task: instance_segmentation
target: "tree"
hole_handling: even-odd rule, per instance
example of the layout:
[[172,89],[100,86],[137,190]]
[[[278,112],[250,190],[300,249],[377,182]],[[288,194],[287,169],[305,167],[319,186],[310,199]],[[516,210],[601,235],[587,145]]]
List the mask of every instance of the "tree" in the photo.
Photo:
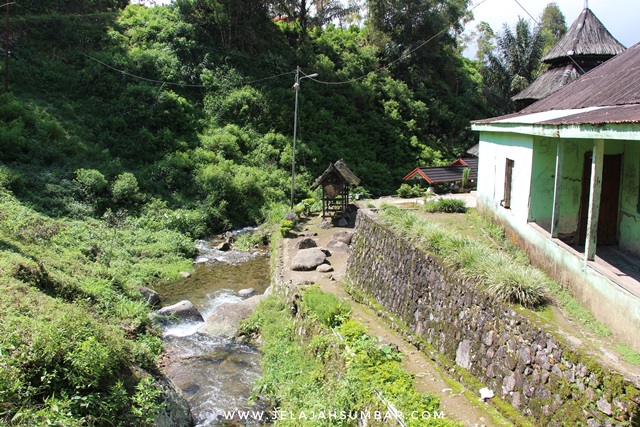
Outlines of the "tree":
[[476,28],[477,42],[477,47],[476,58],[479,63],[483,64],[486,62],[488,54],[495,49],[495,34],[489,23],[483,21],[478,24]]
[[539,28],[532,28],[524,18],[519,18],[514,33],[508,25],[504,23],[503,30],[496,38],[497,47],[486,56],[487,60],[481,69],[487,91],[487,96],[492,104],[495,114],[505,114],[514,111],[514,105],[510,98],[523,90],[532,83],[538,74],[544,41]]
[[549,3],[545,8],[541,16],[540,21],[541,32],[543,33],[544,41],[544,47],[543,51],[547,52],[565,35],[567,28],[564,15],[556,3]]

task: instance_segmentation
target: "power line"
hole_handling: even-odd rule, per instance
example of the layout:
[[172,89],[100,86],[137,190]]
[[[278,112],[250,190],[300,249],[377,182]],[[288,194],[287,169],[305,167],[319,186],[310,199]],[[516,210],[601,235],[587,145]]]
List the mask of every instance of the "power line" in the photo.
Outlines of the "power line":
[[[85,54],[86,57],[106,67],[129,77],[153,83],[183,87],[200,88],[206,88],[206,85],[201,85],[174,82],[152,79],[137,75],[112,66],[89,55]],[[295,71],[291,71],[260,79],[236,83],[232,85],[243,86],[262,82],[295,73]]]
[[[392,66],[394,64],[405,59],[410,55],[432,41],[451,29],[453,22],[447,27],[445,28],[417,46],[407,51],[403,52],[401,56],[397,59],[391,62],[384,66],[380,67],[361,76],[347,81],[335,82],[323,81],[312,78],[309,79],[319,83],[329,85],[340,85],[349,84],[361,80],[365,78],[372,73],[377,73]],[[468,11],[471,12],[488,0],[482,0]]]
[[[563,46],[558,45],[571,61],[582,73],[583,76],[586,73],[584,69],[577,63],[573,57],[573,55],[566,51]],[[536,24],[540,27],[542,27],[538,20],[535,19],[522,4],[518,0],[514,0],[525,12],[534,22]],[[605,94],[605,92],[596,80],[592,80],[592,82],[596,88],[601,94]],[[633,121],[633,119],[623,110],[625,109],[620,109],[620,113],[628,119],[626,120]],[[588,6],[588,3],[585,3],[585,6]]]

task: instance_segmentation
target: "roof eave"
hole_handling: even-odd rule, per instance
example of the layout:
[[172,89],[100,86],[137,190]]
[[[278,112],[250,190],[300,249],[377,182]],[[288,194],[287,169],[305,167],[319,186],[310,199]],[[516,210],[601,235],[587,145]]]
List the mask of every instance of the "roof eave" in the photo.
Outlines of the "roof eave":
[[607,123],[573,124],[513,123],[477,123],[471,125],[472,131],[495,133],[512,133],[542,137],[555,138],[596,139],[623,140],[636,140],[640,141],[640,129],[637,123]]

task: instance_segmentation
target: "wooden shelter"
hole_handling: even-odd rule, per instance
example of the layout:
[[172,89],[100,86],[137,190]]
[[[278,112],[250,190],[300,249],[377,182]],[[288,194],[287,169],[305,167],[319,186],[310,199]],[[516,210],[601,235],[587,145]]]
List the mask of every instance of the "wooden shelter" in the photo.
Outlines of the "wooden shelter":
[[513,97],[519,108],[523,108],[550,95],[578,78],[582,75],[625,50],[625,46],[618,42],[589,8],[587,6],[559,42],[542,58],[542,62],[549,65],[548,69],[543,73],[527,88]]
[[360,183],[360,179],[350,170],[344,161],[341,159],[330,165],[320,177],[318,177],[310,189],[315,190],[318,186],[322,186],[323,219],[331,216],[348,217],[347,210],[349,202],[349,191],[351,187],[355,187]]

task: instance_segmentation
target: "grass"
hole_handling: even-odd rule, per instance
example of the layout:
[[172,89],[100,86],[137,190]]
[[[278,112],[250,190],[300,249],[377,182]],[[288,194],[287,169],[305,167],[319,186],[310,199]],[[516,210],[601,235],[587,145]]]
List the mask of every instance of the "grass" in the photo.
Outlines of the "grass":
[[[383,400],[387,400],[405,415],[406,426],[459,426],[457,422],[445,419],[414,419],[408,416],[414,411],[435,413],[440,410],[438,398],[430,394],[423,394],[416,391],[413,384],[413,377],[402,368],[401,355],[395,349],[366,334],[364,326],[351,318],[343,311],[345,303],[333,295],[312,287],[304,293],[299,303],[298,317],[292,317],[287,303],[280,296],[272,295],[261,303],[256,312],[246,324],[259,331],[261,338],[263,376],[256,384],[254,395],[268,396],[280,412],[294,415],[293,419],[283,419],[277,422],[281,426],[303,425],[308,426],[358,426],[356,419],[329,418],[299,421],[298,414],[326,413],[349,414],[378,411],[384,415],[389,410]],[[344,312],[331,327],[317,317],[317,312]]]
[[[531,267],[526,253],[514,246],[505,236],[504,229],[487,218],[478,214],[474,209],[463,216],[444,217],[432,216],[428,217],[429,222],[434,223],[427,228],[442,230],[446,228],[448,235],[456,235],[458,239],[467,237],[469,244],[458,249],[458,260],[463,267],[460,272],[466,278],[470,280],[482,279],[482,273],[477,276],[468,273],[473,268],[465,268],[476,263],[484,266],[501,261],[489,261],[483,256],[487,247],[508,255],[507,264],[515,263],[533,269],[527,275],[531,280],[539,275],[543,275],[529,285],[536,287],[541,284],[544,286],[543,293],[545,298],[541,302],[549,301],[561,308],[574,320],[583,325],[596,336],[603,338],[612,335],[611,330],[598,321],[592,313],[581,305],[572,295],[557,282],[549,278],[540,271]],[[544,304],[536,308],[536,313],[551,322],[553,316],[545,316]],[[517,298],[510,298],[508,294],[502,297],[507,301],[515,301]],[[492,269],[487,269],[484,274],[491,273]],[[517,293],[517,287],[512,287],[512,291]],[[476,250],[473,245],[480,245]],[[500,274],[496,268],[494,272]],[[499,292],[498,288],[493,292]]]
[[103,426],[150,425],[159,408],[156,397],[160,393],[149,374],[157,371],[156,360],[163,346],[148,317],[149,309],[137,290],[138,286],[151,286],[162,280],[175,280],[181,271],[190,271],[194,242],[179,232],[142,227],[134,219],[124,218],[116,227],[98,219],[52,219],[25,206],[10,193],[0,190],[0,303],[3,309],[0,315],[0,421],[7,425],[88,425]]
[[640,366],[640,352],[638,352],[624,344],[619,344],[621,345],[616,346],[616,350],[622,357],[626,362],[632,364],[636,366]]
[[452,199],[440,198],[436,200],[425,200],[423,208],[426,212],[459,213],[466,213],[467,209],[466,204],[464,200],[456,199]]

